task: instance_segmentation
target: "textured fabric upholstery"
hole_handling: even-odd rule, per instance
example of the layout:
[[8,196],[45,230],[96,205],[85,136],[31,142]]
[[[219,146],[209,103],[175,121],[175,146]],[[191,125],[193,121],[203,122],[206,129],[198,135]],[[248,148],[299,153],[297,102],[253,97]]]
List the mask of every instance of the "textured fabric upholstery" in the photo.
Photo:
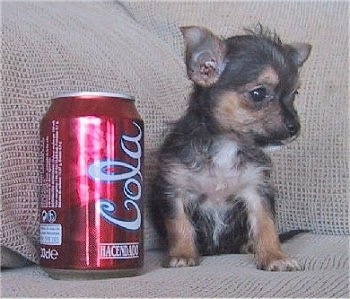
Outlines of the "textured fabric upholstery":
[[[348,87],[349,71],[349,35],[348,31],[349,5],[347,1],[189,1],[179,3],[163,1],[29,2],[6,1],[2,4],[1,69],[0,169],[1,173],[1,242],[4,266],[11,266],[10,252],[15,252],[12,266],[19,266],[18,254],[37,264],[37,254],[39,218],[39,123],[50,104],[50,99],[59,94],[72,91],[117,91],[135,95],[137,107],[145,122],[145,173],[146,201],[148,181],[152,174],[155,159],[154,152],[160,143],[169,122],[178,118],[185,110],[191,84],[186,75],[184,60],[184,45],[179,26],[201,25],[224,37],[242,33],[244,27],[250,27],[259,22],[277,32],[284,42],[310,42],[313,47],[311,55],[301,71],[301,87],[296,101],[302,124],[302,133],[298,141],[272,154],[275,167],[274,179],[278,192],[276,203],[278,229],[282,232],[292,229],[306,229],[314,233],[291,243],[290,251],[304,261],[310,272],[290,277],[288,292],[277,292],[273,295],[303,296],[305,290],[310,288],[307,296],[345,295],[348,251],[349,219],[349,125],[348,121],[349,101]],[[208,278],[203,271],[210,271],[210,278],[224,272],[218,291],[192,290],[194,294],[205,296],[225,295],[222,288],[238,288],[239,280],[230,275],[230,256],[208,258],[205,268],[184,269],[185,277],[196,277],[197,287]],[[268,289],[279,285],[271,275],[268,284],[258,279],[267,274],[255,270],[248,256],[234,257],[232,266],[237,274],[248,265],[248,273],[256,283],[249,286],[256,291],[239,292],[237,296],[269,296]],[[145,249],[159,248],[159,241],[145,211]],[[137,278],[140,284],[147,285],[147,279],[172,279],[169,270],[156,271],[151,269],[150,277]],[[169,295],[189,296],[188,289],[180,291],[183,277],[173,282],[167,282],[179,288]],[[332,276],[332,283],[326,286],[327,292],[317,291],[318,270],[323,283]],[[301,286],[300,292],[291,290],[310,277],[310,285]],[[310,242],[319,242],[311,248],[316,252],[307,251]],[[137,295],[137,291],[125,291],[124,295]],[[168,295],[160,291],[151,294],[162,296]],[[327,248],[337,250],[327,254]],[[260,294],[256,288],[267,291]]]
[[[203,258],[200,266],[180,269],[173,269],[163,268],[159,265],[163,255],[157,251],[146,251],[144,274],[136,277],[100,280],[94,281],[58,281],[49,278],[45,272],[37,266],[11,270],[3,273],[2,280],[3,289],[2,293],[3,297],[57,297],[124,298],[128,297],[139,298],[177,298],[181,297],[188,298],[194,297],[199,298],[284,298],[348,298],[349,294],[348,253],[346,249],[348,240],[341,236],[330,236],[326,235],[321,238],[317,235],[305,234],[297,237],[291,242],[284,245],[285,251],[299,260],[307,270],[293,273],[287,272],[268,272],[257,270],[253,264],[251,255],[225,255]],[[16,283],[20,278],[21,284]]]

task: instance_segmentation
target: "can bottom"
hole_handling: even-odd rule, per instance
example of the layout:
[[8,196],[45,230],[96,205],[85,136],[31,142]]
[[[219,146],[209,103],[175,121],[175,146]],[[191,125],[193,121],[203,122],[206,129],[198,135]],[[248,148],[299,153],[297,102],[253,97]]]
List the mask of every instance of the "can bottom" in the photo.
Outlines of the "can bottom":
[[51,278],[58,280],[91,280],[98,279],[117,278],[141,275],[141,268],[127,269],[97,270],[93,270],[85,269],[87,270],[65,269],[59,269],[41,267]]

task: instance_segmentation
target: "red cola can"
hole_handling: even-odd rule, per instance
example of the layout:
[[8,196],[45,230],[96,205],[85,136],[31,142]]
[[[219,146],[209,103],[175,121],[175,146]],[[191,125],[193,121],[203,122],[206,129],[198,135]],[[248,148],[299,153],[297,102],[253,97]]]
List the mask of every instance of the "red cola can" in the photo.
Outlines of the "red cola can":
[[41,153],[42,159],[40,205],[41,209],[40,238],[40,265],[54,279],[92,279],[138,275],[143,265],[143,206],[142,202],[143,192],[143,143],[144,139],[143,122],[136,108],[132,97],[124,94],[83,92],[62,95],[53,99],[50,108],[40,123]]

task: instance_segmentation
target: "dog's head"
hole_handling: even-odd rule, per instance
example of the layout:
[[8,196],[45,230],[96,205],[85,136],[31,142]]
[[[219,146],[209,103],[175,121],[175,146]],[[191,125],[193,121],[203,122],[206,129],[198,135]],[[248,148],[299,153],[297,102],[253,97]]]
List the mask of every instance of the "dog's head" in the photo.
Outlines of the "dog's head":
[[260,146],[279,145],[287,143],[293,140],[298,136],[300,129],[299,119],[294,106],[294,101],[299,85],[298,77],[300,68],[309,56],[311,46],[305,43],[283,44],[277,36],[259,26],[258,30],[250,31],[245,35],[234,36],[226,39],[220,38],[205,28],[192,26],[181,28],[186,46],[186,63],[188,76],[194,82],[196,90],[205,93],[206,99],[215,103],[210,103],[212,116],[221,131],[235,134]]

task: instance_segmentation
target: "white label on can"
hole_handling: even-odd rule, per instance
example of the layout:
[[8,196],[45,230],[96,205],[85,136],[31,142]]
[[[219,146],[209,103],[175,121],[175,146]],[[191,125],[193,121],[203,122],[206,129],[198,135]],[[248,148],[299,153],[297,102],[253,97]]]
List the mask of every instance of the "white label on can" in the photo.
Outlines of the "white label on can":
[[61,224],[40,224],[40,244],[45,245],[61,245],[62,243],[62,228]]
[[139,256],[139,243],[131,242],[133,243],[101,243],[99,247],[99,258],[102,259],[129,259],[138,258]]

